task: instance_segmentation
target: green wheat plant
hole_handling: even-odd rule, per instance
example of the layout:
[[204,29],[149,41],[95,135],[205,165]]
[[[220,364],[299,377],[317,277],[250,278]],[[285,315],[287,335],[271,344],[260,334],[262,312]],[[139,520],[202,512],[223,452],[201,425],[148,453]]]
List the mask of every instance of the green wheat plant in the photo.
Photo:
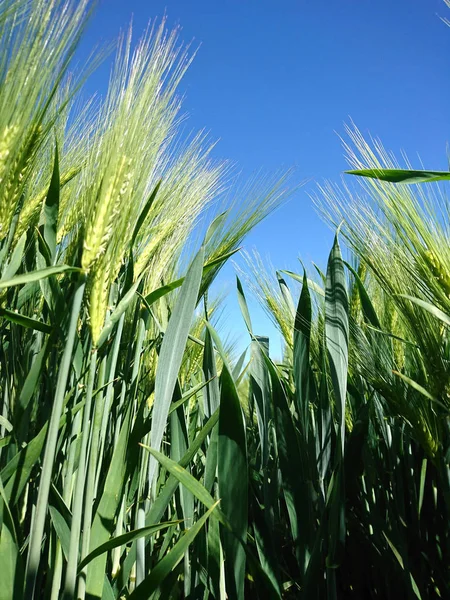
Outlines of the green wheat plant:
[[[202,132],[183,142],[179,134],[181,103],[176,90],[194,55],[179,42],[179,31],[168,31],[164,22],[152,25],[134,49],[131,44],[131,30],[120,39],[106,99],[88,102],[69,119],[80,85],[67,71],[92,6],[87,3],[32,0],[4,3],[0,15],[2,55],[0,69],[1,139],[0,153],[1,365],[0,553],[2,568],[2,598],[53,598],[150,597],[217,585],[199,574],[206,572],[190,549],[213,513],[217,566],[223,562],[218,526],[233,529],[204,486],[190,472],[198,476],[218,421],[217,371],[229,356],[218,357],[205,330],[205,318],[210,322],[218,305],[212,302],[202,317],[202,299],[225,261],[238,250],[243,237],[286,196],[283,178],[239,194],[241,209],[219,213],[197,251],[189,250],[207,216],[215,209],[227,183],[227,166],[210,158],[212,145]],[[170,447],[170,460],[182,465],[173,473],[157,452]],[[207,388],[215,399],[207,408],[202,402]],[[216,467],[208,466],[214,481]]]
[[[288,197],[290,171],[234,187],[229,164],[213,159],[213,144],[204,132],[182,135],[182,104],[177,89],[195,54],[164,21],[152,24],[135,45],[131,29],[119,38],[106,97],[82,102],[81,88],[88,71],[76,76],[69,71],[93,4],[68,0],[4,0],[0,9],[0,600],[226,599],[447,598],[450,593],[450,483],[449,376],[450,274],[448,204],[434,181],[448,178],[446,173],[402,170],[377,142],[373,148],[353,129],[347,151],[359,187],[322,185],[315,200],[337,234],[325,270],[274,271],[257,255],[246,254],[236,291],[248,346],[239,357],[234,344],[217,333],[226,328],[223,298],[211,287],[224,264],[239,252],[246,234]],[[277,326],[285,346],[281,360],[272,360],[269,337],[254,329],[247,294],[254,293]]]
[[[274,363],[268,358],[267,343],[254,334],[242,284],[238,281],[238,296],[251,341],[248,435],[252,497],[250,501],[254,536],[260,559],[283,597],[341,598],[431,598],[448,596],[449,518],[449,455],[448,330],[448,210],[445,192],[426,180],[426,187],[413,187],[405,180],[412,176],[417,184],[418,171],[402,170],[379,143],[368,144],[357,130],[349,127],[350,142],[345,146],[353,174],[361,176],[360,185],[320,185],[314,199],[322,214],[348,248],[348,261],[342,259],[337,237],[325,273],[316,267],[310,274],[287,271],[270,273],[258,256],[250,256],[240,275],[279,329],[285,345],[282,360]],[[395,185],[392,173],[403,177]]]

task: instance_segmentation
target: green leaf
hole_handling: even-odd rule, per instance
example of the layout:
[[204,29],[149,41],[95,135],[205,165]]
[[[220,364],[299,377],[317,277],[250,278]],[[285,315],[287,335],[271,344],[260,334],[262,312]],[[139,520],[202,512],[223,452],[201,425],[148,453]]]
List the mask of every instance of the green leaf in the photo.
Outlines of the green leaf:
[[[311,279],[308,278],[307,281],[309,288],[320,295],[321,296],[325,297],[325,292],[323,288],[322,288],[315,282]],[[284,273],[288,275],[295,280],[302,284],[303,284],[303,277],[291,271],[287,270],[281,270],[280,272]]]
[[50,505],[49,507],[50,517],[59,540],[61,544],[61,546],[65,559],[67,559],[69,553],[70,537],[70,529],[66,521],[60,511],[54,506]]
[[182,278],[168,284],[164,285],[150,293],[145,298],[146,303],[150,306],[156,302],[156,301],[165,295],[178,288],[183,284],[184,278]]
[[[29,478],[30,473],[35,463],[39,458],[45,439],[48,427],[48,421],[39,432],[29,443],[13,456],[0,473],[0,479],[5,482],[8,482],[4,489],[10,491],[7,495],[8,501],[14,505],[21,493]],[[84,405],[84,401],[81,401],[70,410],[70,417],[73,418],[76,414]],[[65,414],[60,418],[59,428],[61,428],[67,423],[67,415]],[[11,501],[11,489],[14,493],[12,496],[15,499]]]
[[204,266],[204,270],[203,275],[206,275],[209,271],[215,267],[220,265],[225,262],[229,258],[238,252],[242,248],[237,248],[235,249],[220,255],[217,257],[207,262]]
[[206,246],[211,240],[216,232],[224,223],[228,215],[229,211],[228,210],[221,213],[215,217],[209,226],[205,236],[204,245]]
[[[165,483],[160,493],[152,505],[146,517],[146,524],[157,522],[161,519],[173,495],[179,484],[179,480],[172,474]],[[219,417],[219,409],[214,413],[210,418],[197,435],[187,451],[178,464],[183,468],[189,464],[205,442],[213,427],[217,424]]]
[[[148,446],[141,444],[143,448],[149,452],[156,460],[184,486],[208,509],[216,505],[216,503],[214,499],[202,484],[190,473],[177,462]],[[225,524],[227,522],[219,509],[217,509],[216,514],[220,521]]]
[[0,557],[1,573],[0,600],[9,600],[13,599],[21,600],[23,596],[23,568],[21,556],[16,536],[13,519],[4,489],[0,479]]
[[[155,501],[151,504],[150,508],[145,517],[145,525],[150,526],[159,522],[162,518],[179,484],[178,479],[171,474],[163,485],[161,490]],[[178,464],[183,468],[189,465],[205,442],[218,421],[219,415],[219,408],[208,420],[199,432]],[[136,558],[136,545],[133,545],[131,550],[120,572],[120,579],[125,586]],[[129,443],[131,447],[138,444],[141,437],[141,428],[139,427],[133,432]]]
[[[388,537],[384,531],[382,533],[394,555],[399,564],[404,571],[405,567],[403,559],[400,553]],[[412,590],[418,599],[421,600],[421,595],[417,585],[412,574],[409,571],[409,578]]]
[[39,270],[28,272],[14,277],[8,280],[0,280],[0,289],[31,283],[54,275],[71,272],[83,272],[80,268],[73,267],[66,265],[59,265],[57,266],[50,267]]
[[137,220],[131,239],[130,244],[130,248],[133,248],[135,241],[140,230],[146,219],[156,197],[162,182],[161,178],[156,184],[149,198],[142,209]]
[[20,392],[19,400],[18,404],[23,412],[25,410],[34,393],[38,390],[38,383],[49,347],[49,342],[52,337],[46,338],[38,354],[34,358],[33,362]]
[[326,558],[326,566],[331,569],[335,569],[341,564],[346,531],[345,524],[345,497],[343,460],[335,469],[330,480],[327,494],[326,515],[326,519],[328,527],[328,552]]
[[[92,525],[90,539],[90,552],[108,540],[114,527],[114,519],[120,504],[127,471],[127,464],[126,459],[131,413],[131,403],[121,428],[120,432],[108,470],[103,488],[103,492]],[[102,554],[93,560],[87,567],[86,588],[87,595],[100,598],[103,590],[107,555]]]
[[127,292],[117,305],[113,312],[108,317],[97,343],[97,347],[100,348],[107,339],[116,324],[122,315],[127,309],[134,298],[142,279],[141,276]]
[[0,426],[4,427],[8,432],[11,432],[13,430],[13,426],[4,416],[0,415]]
[[161,530],[170,526],[176,525],[181,521],[170,521],[168,522],[164,522],[154,525],[130,531],[124,534],[114,537],[97,547],[82,560],[78,566],[78,571],[80,571],[94,559],[106,552],[144,537],[149,537]]
[[52,332],[52,327],[45,323],[7,309],[0,308],[0,316],[8,320],[9,321],[22,326],[23,327],[39,331],[48,334]]
[[31,528],[25,580],[25,595],[33,598],[41,555],[41,548],[47,517],[49,492],[51,487],[59,434],[59,426],[63,411],[66,388],[73,359],[72,358],[75,341],[77,337],[77,327],[86,283],[84,275],[78,277],[75,284],[64,347],[59,364],[56,386],[51,409],[51,415],[48,424],[48,431],[36,504],[36,509]]
[[382,328],[371,300],[360,277],[350,264],[345,261],[343,261],[345,265],[351,272],[354,278],[357,287],[363,313],[365,319],[374,327],[381,330]]
[[277,270],[276,274],[281,293],[286,305],[289,309],[293,319],[294,318],[296,311],[294,303],[291,292],[285,280]]
[[35,464],[40,457],[43,448],[48,427],[47,423],[41,430],[36,437],[31,440],[24,448],[19,451],[3,469],[0,476],[3,481],[7,481],[5,488],[6,495],[11,506],[14,506],[18,501],[22,492],[30,477],[31,472]]
[[[152,427],[150,433],[150,444],[153,449],[159,450],[167,423],[168,414],[179,371],[182,361],[196,304],[202,276],[204,253],[204,248],[202,247],[190,266],[165,332],[159,356],[155,382],[155,396],[152,414]],[[156,461],[152,458],[149,463],[148,479],[150,486],[156,473]]]
[[[182,286],[185,278],[184,277],[167,284],[166,284],[155,290],[146,296],[145,299],[146,303],[150,306],[154,303],[159,299],[172,291]],[[203,268],[203,277],[205,277],[212,268],[220,264],[225,261],[240,249],[237,249],[222,255],[205,264]]]
[[303,283],[298,305],[295,315],[294,334],[293,363],[293,371],[296,390],[296,397],[299,416],[301,420],[303,435],[306,441],[308,434],[308,425],[309,405],[311,401],[310,392],[310,359],[309,361],[312,314],[311,298],[308,287],[306,272],[303,278]]
[[205,324],[210,334],[219,355],[223,363],[231,374],[232,371],[227,354],[223,346],[219,336],[217,332],[214,328],[209,321],[205,321]]
[[191,388],[186,392],[182,395],[180,399],[170,405],[169,411],[169,415],[183,405],[190,399],[195,396],[198,392],[207,387],[211,380],[207,380],[196,385]]
[[242,353],[238,360],[236,361],[231,374],[234,381],[235,381],[236,387],[238,387],[240,382],[242,381],[249,366],[249,362],[244,366],[245,361],[247,354],[247,347]]
[[[318,462],[317,467],[319,479],[319,485],[321,492],[323,501],[325,501],[326,495],[325,485],[327,480],[332,452],[335,444],[335,431],[332,416],[332,401],[328,386],[328,378],[326,364],[326,352],[323,344],[321,344],[319,362],[321,369],[317,398],[317,411],[316,415],[317,429],[316,437]],[[315,572],[316,564],[311,572]],[[317,550],[313,549],[313,554]]]
[[250,335],[252,335],[252,330],[253,332],[250,315],[248,307],[241,283],[239,277],[236,277],[237,283],[238,296],[238,300],[241,312],[244,319],[245,324]]
[[381,169],[376,168],[372,169],[363,169],[344,171],[348,174],[395,183],[413,184],[417,183],[441,181],[442,180],[450,180],[450,172],[442,171],[411,170],[395,169]]
[[277,554],[276,539],[273,530],[269,529],[267,522],[260,508],[256,504],[254,508],[254,514],[253,523],[255,543],[257,548],[258,556],[261,567],[271,582],[276,592],[276,597],[281,599],[279,576],[279,561]]
[[169,552],[152,569],[150,573],[144,580],[129,596],[129,600],[140,600],[148,597],[157,589],[176,566],[183,557],[185,553],[216,507],[219,502],[217,502],[190,528],[186,532]]
[[337,234],[329,257],[327,270],[325,308],[325,321],[326,343],[329,357],[331,376],[336,397],[336,410],[339,432],[340,447],[342,456],[344,452],[345,420],[345,408],[347,381],[348,357],[348,338],[349,334],[348,311],[348,301],[344,266],[341,256]]
[[448,413],[449,409],[435,397],[426,390],[425,388],[409,377],[393,369],[392,373],[401,379],[411,387],[417,391],[423,396],[435,403],[436,403],[443,409]]
[[27,232],[24,232],[17,243],[14,249],[10,259],[7,265],[6,265],[0,281],[9,279],[13,278],[16,273],[20,267],[23,259],[25,247],[27,236]]
[[271,392],[270,387],[269,374],[265,364],[262,352],[269,356],[269,338],[264,338],[260,336],[256,336],[254,341],[251,342],[250,381],[250,414],[253,415],[253,407],[256,406],[256,411],[259,435],[261,446],[262,463],[264,468],[267,468],[270,451],[270,432],[271,404]]
[[232,529],[233,533],[222,529],[222,543],[224,551],[227,595],[231,600],[242,600],[244,596],[244,588],[246,557],[245,550],[242,544],[246,542],[248,522],[248,476],[246,438],[242,411],[235,385],[231,375],[225,365],[220,378],[221,388],[218,449],[218,475],[219,495],[221,499],[221,508]]
[[[55,277],[40,279],[39,284],[42,294],[55,322],[58,317],[54,314],[58,311],[58,316],[65,312],[60,307],[65,306],[65,301],[59,285]],[[42,234],[41,230],[39,228],[36,233],[37,242],[35,246],[36,248],[36,269],[42,269],[53,266],[54,258],[48,245]]]
[[368,324],[367,323],[367,328],[377,333],[389,338],[394,339],[402,343],[407,345],[412,346],[418,349],[421,348],[416,343],[412,342],[401,337],[372,326]]
[[41,223],[39,230],[48,248],[50,255],[50,264],[54,263],[56,256],[56,246],[58,219],[59,204],[60,198],[60,178],[59,167],[58,146],[56,142],[53,170],[48,192],[44,204],[41,217]]
[[325,328],[326,342],[333,385],[336,401],[335,405],[338,435],[337,436],[337,451],[335,457],[335,467],[328,491],[328,497],[327,508],[329,512],[328,522],[329,542],[327,558],[327,566],[333,568],[340,563],[342,559],[345,536],[345,496],[343,462],[345,442],[345,414],[347,383],[349,326],[348,319],[348,302],[344,266],[341,256],[337,235],[328,261],[326,281],[325,316]]
[[213,519],[208,523],[207,540],[207,554],[205,558],[207,571],[207,584],[212,593],[217,600],[226,600],[227,597],[225,583],[225,578],[224,559],[222,546],[220,538],[220,524],[217,519]]
[[[170,458],[177,463],[187,451],[189,440],[188,425],[184,408],[181,406],[171,413],[170,420]],[[195,505],[195,497],[187,484],[181,486],[179,493],[179,500],[181,507],[182,516],[184,521],[184,526],[190,527],[194,523]],[[190,596],[192,584],[192,564],[189,556],[186,556],[184,562],[184,595],[188,598]],[[181,396],[181,390],[178,382],[174,393],[177,397]],[[189,466],[183,471],[189,475]],[[193,478],[196,483],[199,481]]]
[[205,266],[203,273],[202,281],[199,292],[198,300],[200,300],[210,287],[212,283],[222,267],[228,259],[236,253],[240,251],[240,247],[234,249],[219,256],[209,261]]
[[269,372],[272,385],[273,416],[275,425],[277,450],[282,483],[282,489],[288,512],[292,538],[298,563],[303,575],[306,570],[311,550],[311,545],[313,518],[308,486],[305,480],[305,470],[298,439],[287,397],[278,372],[273,363],[261,347],[261,354]]
[[[192,387],[186,392],[182,395],[180,399],[172,402],[169,409],[169,415],[180,407],[184,405],[187,401],[193,397],[200,391],[208,385],[209,381],[205,381]],[[151,420],[147,419],[143,424],[140,430],[139,435],[139,439],[142,439],[146,434],[150,432],[151,428]]]
[[425,485],[427,470],[427,465],[428,463],[427,458],[423,458],[422,463],[420,477],[419,494],[417,510],[419,517],[421,513],[423,502],[424,497]]
[[205,380],[207,383],[204,394],[204,408],[205,416],[208,418],[217,410],[220,404],[220,392],[217,377],[217,369],[212,339],[210,330],[206,327],[205,336],[203,358],[202,367]]
[[212,432],[209,442],[206,455],[206,462],[204,472],[204,485],[208,492],[211,492],[212,489],[216,480],[217,466],[218,450],[218,427],[215,427]]
[[36,257],[36,265],[38,269],[52,266],[52,258],[50,249],[47,244],[40,230],[37,228],[36,235],[37,240]]
[[450,326],[450,317],[440,309],[430,303],[420,299],[407,295],[399,295],[399,296],[409,300],[413,303],[419,306],[431,314],[442,322],[448,326]]

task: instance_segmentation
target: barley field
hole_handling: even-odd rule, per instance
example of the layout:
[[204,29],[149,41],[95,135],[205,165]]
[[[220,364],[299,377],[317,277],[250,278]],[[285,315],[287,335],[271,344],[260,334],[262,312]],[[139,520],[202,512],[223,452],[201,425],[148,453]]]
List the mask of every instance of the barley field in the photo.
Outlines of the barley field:
[[[288,197],[291,190],[288,171],[277,178],[264,178],[241,190],[230,207],[221,203],[228,166],[211,158],[212,143],[202,132],[187,139],[181,135],[179,83],[194,57],[164,21],[154,23],[135,47],[129,31],[119,39],[106,98],[80,101],[83,82],[101,59],[100,53],[80,73],[69,68],[93,7],[89,0],[2,0],[0,8],[0,600],[291,599],[450,599],[450,225],[448,201],[440,180],[450,179],[449,173],[402,170],[379,144],[368,144],[356,128],[349,128],[346,150],[351,169],[343,185],[322,185],[311,200],[336,234],[325,271],[307,266],[298,272],[269,270],[261,258],[241,250],[246,235]],[[248,350],[239,358],[218,330],[221,300],[211,287],[222,267],[239,252],[247,258],[235,282]],[[256,296],[284,338],[282,360],[271,360],[270,340],[253,329],[248,295]]]

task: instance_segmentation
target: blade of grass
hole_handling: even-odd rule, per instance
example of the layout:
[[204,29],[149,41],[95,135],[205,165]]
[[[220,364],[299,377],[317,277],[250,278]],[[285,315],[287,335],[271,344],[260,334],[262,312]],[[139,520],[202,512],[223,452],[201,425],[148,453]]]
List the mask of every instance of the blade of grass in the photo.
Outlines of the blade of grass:
[[[163,339],[159,356],[155,382],[155,397],[152,415],[152,427],[150,433],[150,444],[153,449],[159,450],[163,437],[171,402],[183,356],[195,308],[202,275],[202,268],[204,257],[204,248],[202,247],[193,261],[188,271]],[[149,461],[148,472],[148,482],[151,487],[152,485],[156,472],[156,462],[154,458]]]
[[154,567],[146,578],[129,596],[129,600],[138,600],[142,598],[149,598],[152,593],[158,588],[183,557],[185,553],[210,516],[213,512],[219,502],[217,502],[185,533],[166,556]]
[[79,277],[76,283],[73,297],[68,330],[58,376],[57,386],[48,429],[48,433],[36,507],[31,530],[25,580],[25,597],[32,599],[35,595],[35,586],[41,555],[41,545],[44,532],[53,467],[55,460],[56,447],[60,420],[71,362],[79,315],[85,287],[85,281],[83,277]]
[[396,169],[362,169],[345,171],[345,173],[358,176],[372,178],[394,183],[413,184],[417,183],[432,182],[450,179],[450,173],[441,171],[410,170]]
[[246,437],[241,405],[233,379],[226,366],[224,365],[220,379],[221,396],[220,401],[219,431],[218,446],[218,477],[219,495],[221,499],[221,507],[225,516],[229,522],[233,533],[222,528],[221,535],[225,561],[226,586],[228,597],[232,600],[242,600],[244,596],[244,586],[246,567],[246,556],[244,547],[246,542],[248,523],[248,481]]
[[3,289],[11,287],[35,282],[48,277],[64,273],[75,272],[81,273],[83,271],[79,268],[73,267],[66,265],[57,265],[59,266],[50,267],[18,275],[8,280],[0,280],[0,289]]

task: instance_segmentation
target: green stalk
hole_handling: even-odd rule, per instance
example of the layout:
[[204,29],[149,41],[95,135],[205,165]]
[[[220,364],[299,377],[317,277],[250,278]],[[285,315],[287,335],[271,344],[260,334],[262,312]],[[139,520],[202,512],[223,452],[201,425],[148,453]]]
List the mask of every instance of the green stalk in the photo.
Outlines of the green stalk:
[[[141,317],[138,323],[138,331],[136,343],[131,381],[131,387],[134,392],[133,396],[135,399],[137,392],[137,385],[140,363],[140,358],[145,337],[146,331],[145,320]],[[145,538],[137,539],[136,554],[136,586],[140,584],[146,577],[145,565]],[[140,477],[139,492],[139,503],[137,508],[135,525],[136,529],[145,526],[145,504],[143,482],[142,471],[141,469]],[[142,449],[141,451],[141,459],[142,457]]]
[[[144,580],[146,575],[145,564],[145,538],[141,538],[136,541],[137,546],[136,559],[136,586],[140,584]],[[141,498],[137,511],[135,524],[136,530],[145,526],[145,500]]]
[[16,212],[11,222],[7,238],[3,246],[0,251],[0,270],[3,266],[4,262],[8,255],[14,238],[17,227],[19,216],[20,211],[16,211]]
[[[75,416],[72,427],[70,439],[73,440],[69,448],[67,463],[64,475],[63,499],[69,508],[71,507],[73,490],[73,479],[76,457],[77,459],[77,451],[78,437],[81,432],[81,421],[82,413],[80,410]],[[77,394],[75,401],[75,404],[77,404],[82,394]]]
[[[64,478],[63,498],[67,506],[70,508],[71,504],[73,481],[73,474],[77,444],[77,439],[80,432],[81,416],[81,411],[75,415],[69,440],[73,440],[70,446],[68,454],[67,465],[63,476]],[[55,564],[53,572],[51,593],[50,600],[59,600],[60,596],[60,589],[63,570],[63,555],[60,541],[58,540],[56,551]],[[74,404],[76,404],[80,396],[78,393]]]
[[121,339],[124,323],[125,314],[124,312],[120,318],[114,338],[109,372],[108,377],[108,383],[105,395],[102,423],[100,433],[100,443],[99,458],[97,470],[96,484],[96,488],[98,487],[98,483],[102,467],[107,426],[110,419],[110,411],[114,394],[114,381],[120,347]]
[[[6,385],[3,389],[3,396],[2,411],[3,415],[2,415],[6,420],[8,416],[9,397],[8,388]],[[2,439],[5,435],[5,428],[2,424],[2,426],[0,426],[0,436]],[[1,459],[2,452],[2,448],[0,448],[0,457]]]
[[93,348],[91,355],[90,364],[86,394],[86,399],[83,416],[82,439],[72,511],[72,519],[70,541],[64,592],[63,596],[64,600],[71,600],[75,593],[76,580],[80,540],[83,500],[85,487],[87,454],[89,435],[89,424],[91,411],[92,397],[96,371],[97,352],[97,348]]
[[59,594],[61,581],[63,566],[63,559],[61,543],[58,539],[56,543],[54,567],[53,572],[52,582],[50,596],[50,600],[59,600]]
[[[96,397],[93,420],[91,428],[91,441],[89,459],[85,489],[82,548],[81,552],[80,561],[89,553],[90,536],[92,521],[93,504],[96,497],[96,478],[98,458],[99,437],[103,411],[103,396],[100,392]],[[79,578],[78,587],[78,598],[83,600],[85,595],[86,581],[86,569],[84,569]],[[106,366],[106,357],[104,357],[101,363],[98,380],[98,388],[102,388]]]
[[49,425],[36,508],[31,528],[30,543],[27,561],[25,579],[25,598],[32,600],[35,596],[35,586],[41,555],[41,546],[43,538],[48,505],[49,492],[51,484],[53,466],[55,461],[56,448],[59,428],[59,422],[61,417],[66,387],[69,374],[78,320],[85,287],[85,276],[80,276],[77,281],[71,309],[69,325],[66,342],[59,370],[56,391]]
[[[111,574],[113,579],[116,577],[120,569],[120,562],[122,550],[123,546],[117,546],[112,552],[111,562],[112,562]],[[124,494],[122,501],[120,509],[116,527],[114,537],[118,537],[124,533],[123,525],[125,517],[125,496]]]

